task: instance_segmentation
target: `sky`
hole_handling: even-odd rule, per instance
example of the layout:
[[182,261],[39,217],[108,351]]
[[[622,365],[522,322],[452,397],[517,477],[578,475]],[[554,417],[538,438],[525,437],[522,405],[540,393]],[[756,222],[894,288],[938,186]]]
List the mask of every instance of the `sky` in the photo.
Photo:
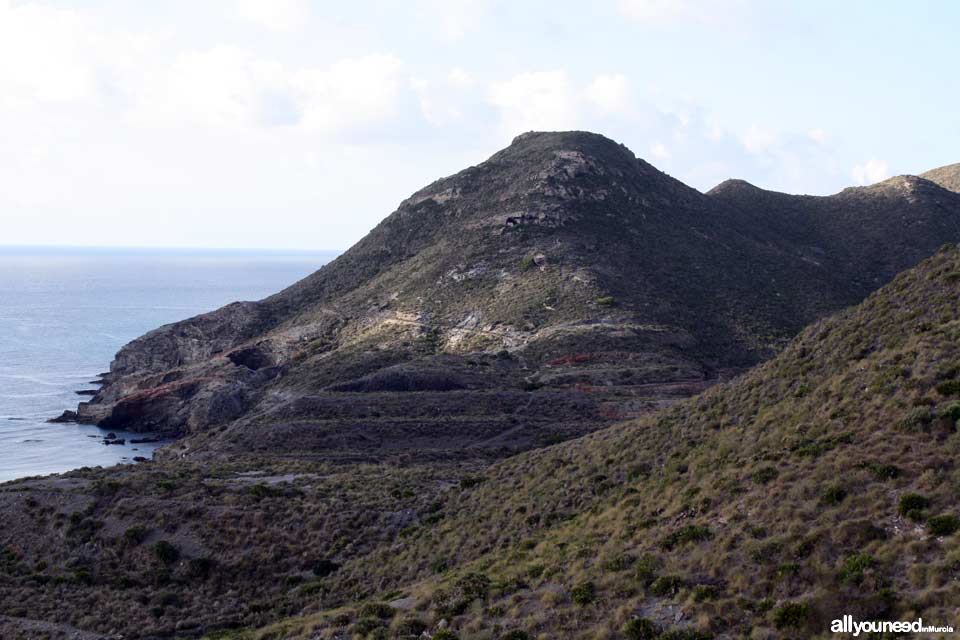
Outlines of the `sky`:
[[826,194],[904,173],[917,173],[960,160],[960,83],[956,79],[960,2],[704,0],[429,0],[332,2],[316,0],[0,0],[0,245],[159,246],[338,250],[348,248],[415,190],[485,159],[523,131],[579,129],[603,132],[667,173],[703,191],[728,178],[743,178],[761,187],[795,193]]

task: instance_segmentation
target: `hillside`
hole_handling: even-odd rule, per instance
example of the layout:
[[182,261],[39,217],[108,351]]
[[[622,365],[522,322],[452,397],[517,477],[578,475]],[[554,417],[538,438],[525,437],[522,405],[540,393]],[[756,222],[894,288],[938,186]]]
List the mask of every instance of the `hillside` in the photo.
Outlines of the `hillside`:
[[311,276],[264,301],[238,304],[149,333],[120,350],[97,396],[79,406],[77,419],[103,426],[192,437],[167,450],[170,456],[214,456],[249,452],[310,454],[326,459],[377,460],[411,451],[435,457],[496,457],[572,437],[665,406],[769,357],[811,320],[856,302],[947,240],[960,240],[960,196],[917,178],[897,178],[877,186],[812,200],[728,184],[704,195],[667,176],[611,140],[593,133],[526,133],[485,162],[419,190],[349,251]]
[[[827,637],[830,621],[848,613],[858,620],[922,618],[930,624],[960,626],[960,499],[957,495],[960,397],[960,249],[949,245],[857,306],[809,327],[777,357],[740,378],[650,417],[495,464],[469,484],[448,490],[435,517],[359,562],[347,564],[329,578],[328,593],[336,600],[353,590],[381,584],[380,600],[393,600],[392,607],[359,603],[280,624],[260,633],[237,633],[236,638],[335,638],[359,632],[361,637],[405,637],[397,628],[433,628],[443,618],[461,638],[654,638],[643,631],[655,627],[671,638],[732,637]],[[380,636],[376,630],[390,625],[392,634]]]
[[937,168],[921,174],[919,176],[939,185],[944,188],[956,192],[960,192],[960,163],[957,163]]

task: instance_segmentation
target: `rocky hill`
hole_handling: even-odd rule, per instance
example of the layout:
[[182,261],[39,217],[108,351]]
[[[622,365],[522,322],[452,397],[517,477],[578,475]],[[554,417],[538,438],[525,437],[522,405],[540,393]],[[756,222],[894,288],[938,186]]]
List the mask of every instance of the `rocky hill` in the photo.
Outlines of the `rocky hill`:
[[434,456],[499,455],[578,435],[674,402],[771,355],[808,322],[857,301],[945,241],[960,239],[960,196],[919,178],[903,177],[826,198],[808,198],[762,191],[742,182],[727,182],[705,196],[660,172],[621,146],[595,133],[526,133],[486,162],[439,181],[412,195],[356,246],[308,278],[261,302],[241,303],[151,332],[120,350],[98,395],[78,409],[78,419],[108,427],[203,437],[185,439],[167,455],[294,451],[341,459],[378,459],[408,450]]
[[921,174],[919,176],[939,185],[944,188],[956,192],[960,192],[960,163],[956,163],[934,169]]

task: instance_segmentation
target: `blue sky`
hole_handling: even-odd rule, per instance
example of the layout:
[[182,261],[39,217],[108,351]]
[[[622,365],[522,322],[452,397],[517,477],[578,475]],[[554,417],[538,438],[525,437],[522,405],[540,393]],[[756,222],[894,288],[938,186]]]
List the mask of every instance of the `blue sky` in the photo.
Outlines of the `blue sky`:
[[755,2],[751,0],[599,0],[595,2],[458,0],[320,2],[313,0],[160,0],[144,4],[119,0],[0,0],[0,212],[4,244],[48,244],[339,249],[348,247],[419,187],[486,158],[517,134],[530,129],[587,129],[607,134],[666,172],[703,191],[730,176],[787,192],[821,194],[960,161],[960,84],[955,80],[960,52],[960,2]]

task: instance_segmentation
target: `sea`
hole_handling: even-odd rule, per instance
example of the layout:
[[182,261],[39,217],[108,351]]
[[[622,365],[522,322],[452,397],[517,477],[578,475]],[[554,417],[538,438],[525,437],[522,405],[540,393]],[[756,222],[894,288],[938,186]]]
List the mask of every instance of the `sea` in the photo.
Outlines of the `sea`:
[[236,300],[260,300],[301,279],[335,257],[337,252],[275,252],[271,251],[0,247],[0,482],[28,476],[58,473],[78,468],[131,463],[135,457],[149,458],[160,443],[130,444],[129,439],[144,436],[113,430],[117,437],[127,439],[126,445],[103,445],[106,431],[95,426],[46,422],[87,399],[76,392],[93,389],[97,374],[107,371],[114,355],[124,344],[154,328],[212,310]]

